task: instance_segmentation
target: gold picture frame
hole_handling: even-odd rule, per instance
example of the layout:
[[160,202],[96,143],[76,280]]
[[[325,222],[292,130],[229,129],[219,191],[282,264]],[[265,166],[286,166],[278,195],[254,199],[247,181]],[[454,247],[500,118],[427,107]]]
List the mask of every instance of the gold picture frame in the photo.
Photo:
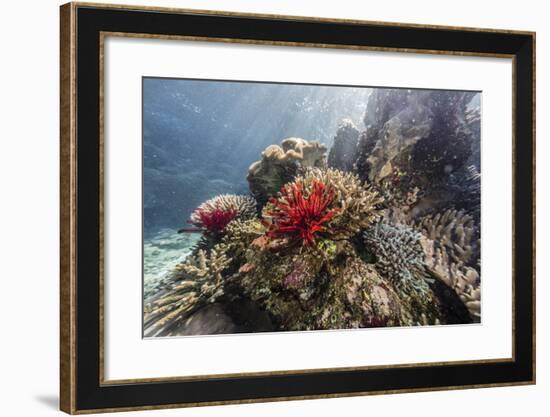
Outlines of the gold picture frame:
[[[535,36],[534,32],[438,26],[290,16],[266,15],[212,11],[81,3],[70,3],[61,7],[61,100],[61,147],[60,178],[61,220],[60,355],[60,405],[62,410],[70,414],[151,409],[339,397],[531,384],[535,383],[535,102]],[[513,212],[516,219],[516,210],[530,211],[530,215],[520,227],[530,229],[530,242],[515,233],[519,225],[513,222],[513,250],[515,255],[520,237],[527,264],[531,265],[530,277],[517,281],[516,256],[513,261],[512,358],[503,359],[339,368],[311,369],[238,374],[198,375],[189,377],[149,378],[107,381],[104,376],[103,302],[104,176],[104,85],[103,78],[104,41],[107,36],[284,46],[346,49],[388,52],[510,58],[513,66],[513,116],[511,121],[513,136]],[[286,376],[347,373],[386,370],[440,368],[443,373],[446,367],[506,365],[526,376],[517,380],[509,374],[499,382],[479,382],[425,386],[375,388],[345,392],[328,392],[307,394],[260,396],[256,392],[239,398],[193,401],[184,396],[181,401],[167,401],[157,394],[159,403],[133,404],[117,399],[116,389],[132,390],[137,386],[150,386],[152,391],[162,383],[206,382],[222,379],[270,378]],[[242,19],[273,23],[291,22],[295,25],[332,24],[338,34],[338,27],[349,26],[380,31],[395,30],[415,36],[419,47],[380,46],[379,38],[366,42],[360,40],[325,43],[320,39],[314,42],[215,36],[211,37],[188,34],[139,32],[140,16],[145,13],[175,17],[183,22],[190,17],[214,18],[231,20]],[[82,79],[78,77],[79,54],[96,53],[91,60],[98,63],[97,72],[89,77],[97,77],[97,136],[98,158],[93,172],[78,164],[82,149],[79,145],[79,125],[84,117],[79,102]],[[79,237],[91,234],[97,237],[96,280],[98,295],[94,309],[79,304],[78,292],[81,287],[82,249],[79,245]],[[90,371],[79,368],[79,355],[82,351],[79,341],[85,331],[76,318],[95,316],[99,327],[97,335],[98,345],[87,349],[92,358],[97,356],[97,382],[89,381]],[[79,195],[88,192],[87,185],[96,173],[97,178],[90,190],[97,190],[97,227],[84,229],[80,217]],[[482,51],[474,45],[464,43],[464,49],[441,49],[446,40],[469,39],[473,33],[479,38],[494,36],[505,39],[488,46],[493,51]],[[115,11],[116,16],[109,30],[100,29],[87,21],[86,29],[79,28],[79,18],[95,22]],[[521,318],[531,330],[529,341],[523,333],[517,338],[518,284],[523,301]],[[436,31],[441,38],[436,49],[425,45],[425,33]],[[529,167],[530,173],[526,178],[517,178],[518,162],[523,168]],[[518,192],[531,202],[530,207],[518,208]],[[121,20],[136,28],[132,32],[116,30]],[[530,107],[527,115],[518,115],[517,104]],[[530,138],[518,138],[518,130],[530,132]],[[98,42],[81,42],[83,36],[96,37]],[[523,148],[520,156],[517,152],[518,145]],[[95,44],[96,50],[88,49]]]

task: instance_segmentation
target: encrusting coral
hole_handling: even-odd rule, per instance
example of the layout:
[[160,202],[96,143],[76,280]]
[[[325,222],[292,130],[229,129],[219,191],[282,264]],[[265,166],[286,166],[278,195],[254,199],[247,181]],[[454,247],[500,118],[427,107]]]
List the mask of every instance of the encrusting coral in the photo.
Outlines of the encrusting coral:
[[[363,263],[359,258],[344,256],[336,261],[336,257],[326,258],[309,246],[304,246],[301,252],[295,252],[283,255],[277,252],[273,252],[262,238],[252,243],[247,255],[246,267],[241,272],[241,283],[244,292],[270,314],[277,327],[283,330],[308,330],[334,328],[348,328],[384,325],[399,325],[399,298],[390,287],[386,286],[374,267]],[[340,253],[351,252],[350,242],[339,242]]]
[[247,267],[242,273],[241,283],[244,292],[270,314],[277,327],[283,330],[308,330],[338,328],[343,329],[347,328],[439,324],[439,312],[431,291],[427,291],[422,297],[404,293],[381,273],[375,264],[367,263],[356,255],[353,245],[348,241],[338,242],[333,256],[328,258],[315,252],[311,247],[304,248],[301,253],[282,256],[272,251],[260,241],[253,244],[247,255]]

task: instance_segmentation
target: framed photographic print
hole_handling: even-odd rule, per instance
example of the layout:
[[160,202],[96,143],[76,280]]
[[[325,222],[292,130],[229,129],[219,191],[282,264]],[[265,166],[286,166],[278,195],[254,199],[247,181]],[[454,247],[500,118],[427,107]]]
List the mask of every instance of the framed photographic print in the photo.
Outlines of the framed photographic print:
[[190,10],[70,3],[61,7],[61,410],[71,413],[132,410],[530,384],[535,383],[535,177],[535,33],[527,32]]

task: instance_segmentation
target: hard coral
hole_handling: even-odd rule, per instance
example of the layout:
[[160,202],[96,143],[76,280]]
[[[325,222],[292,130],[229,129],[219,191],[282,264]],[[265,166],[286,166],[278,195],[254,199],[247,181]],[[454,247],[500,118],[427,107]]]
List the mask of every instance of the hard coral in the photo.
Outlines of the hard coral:
[[316,141],[309,141],[299,138],[288,138],[281,141],[281,146],[277,145],[269,145],[262,153],[261,160],[254,162],[249,168],[247,178],[251,193],[256,199],[260,205],[264,204],[281,189],[282,186],[292,180],[298,173],[300,169],[308,167],[317,167],[321,168],[326,166],[326,146]]
[[407,226],[379,223],[368,228],[363,235],[365,242],[376,257],[376,268],[400,289],[407,293],[414,292],[423,295],[429,292],[428,280],[424,268],[424,252],[420,241],[422,234]]
[[207,201],[194,210],[189,221],[193,225],[211,234],[216,234],[222,232],[231,221],[237,218],[251,218],[255,216],[256,210],[256,202],[252,197],[246,196],[225,194],[218,196]]
[[425,255],[425,264],[430,273],[455,291],[468,310],[473,321],[479,323],[481,315],[481,298],[479,233],[476,229],[473,217],[462,211],[448,210],[443,213],[425,217],[419,220],[415,226],[425,236],[421,240]]
[[330,225],[334,228],[334,233],[340,239],[344,239],[349,238],[367,227],[379,217],[379,211],[377,207],[383,200],[369,185],[360,181],[358,177],[354,174],[335,169],[309,169],[304,175],[305,184],[320,180],[329,186],[334,188],[335,194],[333,206],[339,210],[338,214]]
[[267,237],[273,240],[286,241],[291,244],[301,243],[305,246],[320,248],[320,244],[328,243],[328,247],[332,247],[329,241],[336,241],[350,238],[366,227],[378,217],[377,206],[381,201],[376,192],[365,184],[361,183],[355,175],[334,169],[309,168],[300,176],[296,177],[294,181],[284,186],[278,196],[270,199],[263,211],[263,218],[268,227]]
[[224,294],[224,277],[222,273],[228,266],[230,261],[227,256],[215,247],[208,253],[200,249],[195,255],[190,257],[176,267],[178,272],[166,289],[148,300],[145,306],[144,325],[144,336],[168,336],[179,325],[192,314],[208,304],[212,303]]
[[267,237],[274,239],[287,239],[292,242],[297,240],[308,246],[315,245],[316,237],[330,232],[328,224],[339,210],[330,208],[335,196],[335,190],[320,180],[315,179],[308,190],[304,190],[303,181],[299,180],[282,188],[280,198],[270,198],[271,208],[265,212],[272,219],[267,232]]

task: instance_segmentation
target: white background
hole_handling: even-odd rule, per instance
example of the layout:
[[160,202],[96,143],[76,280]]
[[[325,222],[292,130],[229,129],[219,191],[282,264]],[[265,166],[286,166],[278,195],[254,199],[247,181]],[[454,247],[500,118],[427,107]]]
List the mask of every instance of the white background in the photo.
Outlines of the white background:
[[[0,355],[2,414],[42,416],[56,414],[58,383],[58,86],[58,1],[7,2],[2,8],[2,93],[1,97],[2,145],[0,160],[2,199],[0,219],[3,291],[2,307],[3,333]],[[538,382],[536,386],[308,401],[149,412],[149,415],[219,416],[331,416],[335,414],[358,415],[381,415],[434,416],[443,414],[447,416],[482,415],[514,416],[524,414],[547,415],[550,387],[550,361],[548,355],[550,304],[538,301]],[[549,15],[541,1],[480,1],[443,2],[431,1],[355,2],[351,0],[329,1],[244,1],[167,1],[155,0],[154,5],[219,9],[271,13],[357,18],[376,20],[536,30],[538,47],[537,114],[541,116],[549,113],[548,88],[550,29],[547,25]],[[539,116],[538,129],[538,255],[538,289],[539,299],[550,290],[548,282],[550,267],[545,261],[550,241],[542,232],[549,230],[550,188],[546,180],[550,175],[550,165],[541,163],[550,157],[548,141],[549,123]],[[134,0],[133,4],[152,4],[149,2]],[[143,412],[125,415],[147,415]]]
[[[377,52],[176,41],[107,37],[105,47],[105,174],[105,243],[105,334],[106,380],[268,371],[484,359],[511,358],[511,287],[511,228],[512,92],[512,59],[385,53]],[[482,325],[442,326],[344,331],[307,332],[199,337],[141,339],[142,208],[141,171],[142,164],[141,93],[142,75],[214,79],[234,79],[298,82],[426,88],[469,89],[482,91],[482,290]],[[280,351],[293,353],[281,356]]]

